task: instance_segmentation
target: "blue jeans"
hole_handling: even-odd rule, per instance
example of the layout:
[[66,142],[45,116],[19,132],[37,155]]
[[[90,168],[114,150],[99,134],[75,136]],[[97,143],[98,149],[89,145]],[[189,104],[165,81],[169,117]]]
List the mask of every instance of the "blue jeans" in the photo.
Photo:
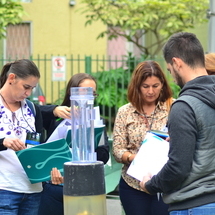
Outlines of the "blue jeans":
[[3,215],[37,215],[38,213],[39,204],[40,204],[41,193],[33,193],[29,194],[23,193],[18,193],[5,190],[0,190],[0,214]]
[[212,203],[208,204],[197,207],[189,209],[177,211],[172,211],[171,210],[170,215],[215,215],[215,203]]
[[168,210],[168,205],[164,203],[161,196],[160,197],[158,201],[157,195],[150,195],[142,191],[137,190],[131,187],[121,178],[120,180],[119,187],[120,200],[121,200],[124,210],[126,215],[169,215]]

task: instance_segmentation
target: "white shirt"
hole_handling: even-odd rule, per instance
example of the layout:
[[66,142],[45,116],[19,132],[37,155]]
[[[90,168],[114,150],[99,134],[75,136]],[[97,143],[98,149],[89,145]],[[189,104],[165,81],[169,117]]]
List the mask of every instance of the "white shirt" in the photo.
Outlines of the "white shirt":
[[[21,193],[27,193],[42,192],[42,183],[31,184],[21,164],[14,151],[10,149],[0,151],[0,189]],[[26,134],[27,130],[31,132],[35,132],[35,119],[30,109],[27,105],[26,101],[21,101],[21,106],[15,113],[12,118],[12,113],[9,109],[5,108],[1,99],[0,100],[0,138],[18,138],[25,143],[26,138]]]

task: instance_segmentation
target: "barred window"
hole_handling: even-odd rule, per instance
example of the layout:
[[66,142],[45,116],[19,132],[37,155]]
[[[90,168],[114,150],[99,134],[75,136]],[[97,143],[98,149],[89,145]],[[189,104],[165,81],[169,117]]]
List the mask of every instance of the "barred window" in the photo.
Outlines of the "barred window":
[[30,46],[31,44],[30,38],[31,40],[30,33],[30,23],[22,23],[20,24],[12,25],[8,25],[7,29],[6,38],[6,57],[9,58],[13,59],[24,58],[29,58],[31,54]]

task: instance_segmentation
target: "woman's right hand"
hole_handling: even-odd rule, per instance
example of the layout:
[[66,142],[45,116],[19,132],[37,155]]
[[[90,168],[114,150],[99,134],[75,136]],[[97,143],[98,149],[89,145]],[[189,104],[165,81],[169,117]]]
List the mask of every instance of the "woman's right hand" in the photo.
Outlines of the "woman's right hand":
[[3,145],[6,147],[11,149],[15,151],[18,151],[26,148],[25,143],[24,143],[20,140],[17,138],[5,138],[3,141]]
[[60,172],[57,168],[52,168],[51,174],[51,178],[52,184],[58,185],[56,184],[62,184],[63,182],[63,177]]
[[64,106],[58,106],[53,110],[53,114],[57,117],[65,119],[70,119],[71,117],[71,112],[70,114],[71,109],[70,107]]

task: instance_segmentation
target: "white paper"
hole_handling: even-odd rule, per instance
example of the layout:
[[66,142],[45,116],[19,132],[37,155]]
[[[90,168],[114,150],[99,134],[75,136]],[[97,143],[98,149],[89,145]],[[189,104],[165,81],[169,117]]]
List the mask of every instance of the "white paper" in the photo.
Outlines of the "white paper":
[[162,168],[166,163],[168,161],[169,143],[161,138],[153,134],[148,132],[138,152],[127,171],[127,175],[128,174],[142,182],[143,177],[149,174],[153,175],[152,176],[157,174]]
[[67,133],[70,128],[71,130],[71,120],[69,119],[64,119],[56,128],[52,134],[50,136],[46,142],[50,142],[61,139],[66,138]]
[[95,106],[97,107],[94,107],[95,115],[94,126],[95,128],[99,127],[103,127],[104,126],[103,121],[100,116],[100,110],[99,106]]

